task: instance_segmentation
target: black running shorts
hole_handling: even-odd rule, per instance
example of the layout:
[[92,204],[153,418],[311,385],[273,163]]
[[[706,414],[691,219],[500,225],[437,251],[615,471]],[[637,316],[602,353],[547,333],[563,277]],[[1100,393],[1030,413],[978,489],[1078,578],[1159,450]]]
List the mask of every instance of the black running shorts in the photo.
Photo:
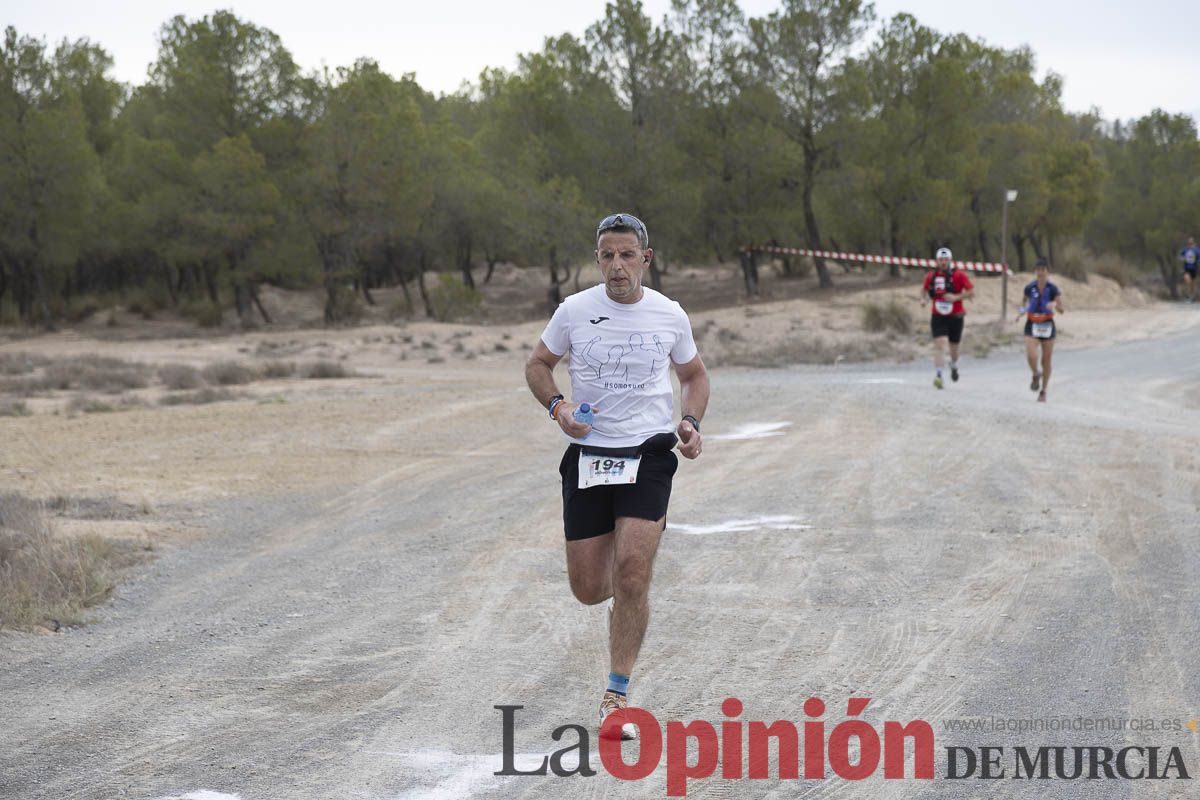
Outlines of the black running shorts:
[[659,520],[666,516],[673,478],[678,466],[678,458],[671,449],[643,453],[635,484],[593,486],[586,489],[578,489],[578,466],[580,445],[572,444],[567,449],[560,464],[559,471],[562,478],[563,510],[566,540],[570,541],[586,539],[612,532],[617,517],[630,517],[649,520]]
[[1051,327],[1051,336],[1043,338],[1033,336],[1032,326],[1035,324],[1027,319],[1025,324],[1024,333],[1026,337],[1034,338],[1039,341],[1048,341],[1056,338],[1056,326],[1054,320],[1049,320]]
[[935,315],[931,315],[931,330],[933,338],[947,337],[952,344],[961,342],[965,317],[961,315],[953,316]]

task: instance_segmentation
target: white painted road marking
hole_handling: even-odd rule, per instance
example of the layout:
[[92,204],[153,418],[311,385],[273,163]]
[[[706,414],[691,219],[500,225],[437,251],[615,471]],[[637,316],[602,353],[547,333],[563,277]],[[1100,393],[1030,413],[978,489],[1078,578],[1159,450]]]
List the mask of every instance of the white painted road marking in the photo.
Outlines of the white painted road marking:
[[750,423],[737,427],[732,432],[724,434],[713,434],[705,437],[709,440],[749,440],[784,435],[783,429],[792,425],[792,422]]
[[703,535],[727,533],[753,532],[765,529],[770,530],[801,530],[812,529],[811,525],[799,523],[799,518],[792,516],[761,516],[756,518],[732,520],[720,523],[705,525],[690,525],[675,523],[668,523],[668,530],[679,533],[690,535]]

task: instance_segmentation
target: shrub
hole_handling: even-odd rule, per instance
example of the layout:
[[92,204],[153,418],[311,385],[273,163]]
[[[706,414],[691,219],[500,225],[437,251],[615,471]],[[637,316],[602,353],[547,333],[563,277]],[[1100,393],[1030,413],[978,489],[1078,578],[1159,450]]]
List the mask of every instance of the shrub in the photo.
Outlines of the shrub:
[[218,389],[207,387],[197,391],[184,393],[166,395],[159,399],[159,404],[165,406],[172,406],[190,404],[205,404],[235,399],[241,396],[226,389]]
[[462,318],[478,310],[482,300],[482,294],[477,290],[467,286],[456,276],[442,273],[439,277],[439,285],[430,290],[430,300],[435,312],[435,318],[441,321],[449,321]]
[[264,364],[262,368],[262,373],[263,377],[271,379],[278,379],[292,377],[296,371],[296,366],[294,362],[276,361],[269,361]]
[[912,316],[908,308],[895,298],[891,298],[885,303],[878,303],[871,301],[865,302],[862,308],[862,324],[865,331],[872,332],[893,331],[897,333],[906,334],[912,330]]
[[253,381],[258,377],[258,373],[253,369],[241,363],[232,361],[215,362],[207,366],[201,371],[202,377],[209,383],[223,386],[247,384]]
[[24,401],[4,399],[0,399],[0,417],[17,417],[28,416],[32,413]]
[[188,303],[180,308],[180,312],[183,316],[196,322],[200,327],[209,328],[221,327],[223,320],[223,311],[219,304],[204,301]]
[[49,361],[44,357],[31,354],[17,352],[19,353],[0,353],[0,375],[25,375],[33,372],[39,367],[45,366]]
[[1122,287],[1130,286],[1136,283],[1140,273],[1137,267],[1114,254],[1106,254],[1092,257],[1091,266],[1092,272],[1115,281]]
[[77,624],[83,621],[84,610],[108,599],[116,583],[116,570],[135,561],[129,547],[97,536],[64,537],[56,534],[43,505],[16,494],[0,493],[0,627],[31,628],[40,624]]
[[309,365],[304,369],[304,377],[311,379],[336,379],[354,377],[358,374],[344,366],[341,362],[322,360]]
[[194,389],[203,385],[204,381],[197,369],[189,365],[181,364],[173,364],[160,367],[158,371],[159,378],[169,390],[181,390]]

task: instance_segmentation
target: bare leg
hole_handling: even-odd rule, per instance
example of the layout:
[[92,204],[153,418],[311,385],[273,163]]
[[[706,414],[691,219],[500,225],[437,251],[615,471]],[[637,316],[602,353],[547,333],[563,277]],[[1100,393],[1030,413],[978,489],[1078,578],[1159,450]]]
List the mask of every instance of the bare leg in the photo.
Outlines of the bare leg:
[[649,593],[654,561],[665,520],[654,521],[621,516],[616,522],[616,549],[612,584],[615,594],[614,610],[610,632],[610,670],[623,675],[631,675],[649,620]]
[[949,342],[947,339],[949,346],[950,359],[952,364],[957,364],[959,355],[961,342]]
[[948,342],[948,337],[943,336],[934,338],[934,360],[936,369],[940,371],[944,368],[945,352]]
[[594,605],[605,601],[613,596],[612,580],[615,536],[613,532],[586,539],[566,542],[566,552],[569,582],[573,593],[580,602],[587,605]]
[[1027,362],[1032,374],[1036,376],[1038,373],[1038,340],[1028,335],[1025,339]]
[[1042,389],[1043,393],[1047,389],[1051,373],[1051,362],[1054,345],[1054,340],[1049,339],[1041,341],[1042,353]]

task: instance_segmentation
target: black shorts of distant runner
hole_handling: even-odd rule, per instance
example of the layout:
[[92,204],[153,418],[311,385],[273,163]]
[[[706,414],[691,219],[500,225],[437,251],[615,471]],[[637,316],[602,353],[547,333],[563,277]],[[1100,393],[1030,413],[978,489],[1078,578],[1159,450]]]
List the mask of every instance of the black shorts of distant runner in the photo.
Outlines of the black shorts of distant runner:
[[964,315],[931,315],[931,330],[933,338],[947,337],[952,344],[961,342],[964,324]]
[[[1042,322],[1035,323],[1034,321],[1026,319],[1024,331],[1024,336],[1038,339],[1043,341],[1056,339],[1056,326],[1053,319]],[[1050,335],[1046,336],[1035,336],[1033,329],[1034,324],[1049,324]]]

